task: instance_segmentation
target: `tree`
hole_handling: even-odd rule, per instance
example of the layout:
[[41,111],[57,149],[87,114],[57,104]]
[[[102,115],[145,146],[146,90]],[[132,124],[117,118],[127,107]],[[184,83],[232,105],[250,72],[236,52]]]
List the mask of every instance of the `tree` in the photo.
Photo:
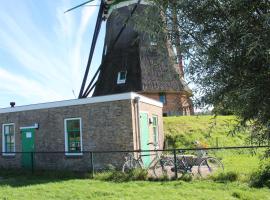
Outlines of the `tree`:
[[[172,0],[152,0],[155,8],[163,15],[165,20],[158,22],[163,25],[155,26],[152,31],[158,33],[158,28],[164,29],[175,48],[178,47],[180,41],[180,50],[183,58],[190,61],[189,67],[187,65],[186,71],[191,79],[196,84],[203,95],[200,99],[200,103],[204,105],[212,105],[217,108],[223,108],[232,112],[241,118],[243,123],[250,121],[259,125],[263,125],[269,132],[270,122],[270,0],[264,0]],[[156,19],[148,17],[147,20],[149,22]],[[140,25],[143,19],[139,20]]]

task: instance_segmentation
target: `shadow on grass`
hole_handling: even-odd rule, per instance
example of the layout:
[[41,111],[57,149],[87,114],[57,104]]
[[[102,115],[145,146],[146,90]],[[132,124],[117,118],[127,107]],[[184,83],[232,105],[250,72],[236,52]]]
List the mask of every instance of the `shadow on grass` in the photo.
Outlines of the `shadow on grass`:
[[54,183],[66,181],[74,179],[84,179],[91,178],[90,173],[75,172],[65,171],[36,171],[32,173],[31,171],[27,170],[17,169],[19,170],[12,170],[0,169],[0,186],[21,187],[40,184]]

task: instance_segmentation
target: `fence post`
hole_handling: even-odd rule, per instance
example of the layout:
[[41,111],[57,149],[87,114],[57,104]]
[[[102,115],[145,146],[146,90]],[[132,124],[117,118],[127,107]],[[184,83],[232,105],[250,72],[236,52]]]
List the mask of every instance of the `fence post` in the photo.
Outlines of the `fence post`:
[[177,162],[176,149],[173,150],[174,158],[174,163],[175,175],[175,179],[178,179],[177,166]]
[[31,152],[31,169],[33,175],[34,172],[34,152]]
[[94,160],[93,155],[94,157],[93,152],[90,152],[91,166],[91,178],[94,178]]

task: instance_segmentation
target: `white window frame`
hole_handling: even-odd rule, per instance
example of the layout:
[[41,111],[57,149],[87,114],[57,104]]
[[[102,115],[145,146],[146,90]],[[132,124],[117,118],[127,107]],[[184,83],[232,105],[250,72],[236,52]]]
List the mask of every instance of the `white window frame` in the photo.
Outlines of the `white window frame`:
[[[15,132],[16,133],[15,129],[16,131],[15,127],[15,123],[8,123],[6,124],[2,124],[2,153],[3,151],[2,155],[5,156],[15,156],[16,152],[15,154],[16,146],[16,136]],[[5,151],[6,147],[5,140],[5,126],[10,126],[12,125],[14,126],[14,153],[6,153]]]
[[[165,106],[167,103],[167,98],[166,93],[159,93],[159,101],[163,103]],[[160,100],[161,96],[164,96],[164,102]]]
[[105,45],[104,50],[104,55],[107,55],[107,47],[108,49],[107,45]]
[[[65,130],[64,129],[65,136],[64,134],[65,138],[65,155],[68,156],[78,156],[83,155],[82,151],[83,147],[82,134],[82,118],[78,117],[79,118],[68,118],[64,119],[64,128]],[[80,139],[81,145],[80,143],[81,148],[81,152],[79,153],[69,153],[68,150],[68,138],[67,125],[67,121],[71,121],[69,120],[79,120],[80,122]]]
[[[117,84],[122,84],[126,83],[127,73],[127,71],[122,71],[118,72],[117,80]],[[121,77],[121,73],[124,72],[125,74],[125,79],[120,79]]]
[[157,42],[151,41],[150,44],[152,46],[157,46]]
[[[152,115],[153,124],[154,122],[154,118],[158,119],[157,120],[156,129],[157,133],[156,137],[157,135],[157,141],[154,142],[157,142],[157,146],[154,147],[157,149],[159,149],[159,119],[158,115],[154,115],[156,114]],[[154,123],[153,125],[153,136],[154,138],[153,139],[155,140],[154,128]]]

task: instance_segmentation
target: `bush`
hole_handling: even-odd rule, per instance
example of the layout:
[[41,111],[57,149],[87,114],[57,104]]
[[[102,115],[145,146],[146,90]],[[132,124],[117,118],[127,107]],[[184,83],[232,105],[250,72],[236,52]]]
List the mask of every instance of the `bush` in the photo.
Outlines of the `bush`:
[[179,179],[180,180],[187,182],[191,182],[193,180],[193,176],[189,173],[186,173],[182,175]]
[[223,173],[217,174],[218,175],[212,177],[213,180],[219,182],[233,182],[238,180],[239,176],[236,172],[225,172],[227,173]]
[[147,170],[143,169],[135,169],[128,172],[129,173],[124,173],[120,171],[114,170],[102,173],[97,175],[95,178],[96,179],[107,181],[118,182],[123,182],[139,180],[148,180],[148,174]]
[[251,186],[256,187],[262,187],[266,186],[266,187],[270,188],[270,160],[269,158],[265,160],[261,163],[259,170],[251,175],[250,182],[251,182]]

